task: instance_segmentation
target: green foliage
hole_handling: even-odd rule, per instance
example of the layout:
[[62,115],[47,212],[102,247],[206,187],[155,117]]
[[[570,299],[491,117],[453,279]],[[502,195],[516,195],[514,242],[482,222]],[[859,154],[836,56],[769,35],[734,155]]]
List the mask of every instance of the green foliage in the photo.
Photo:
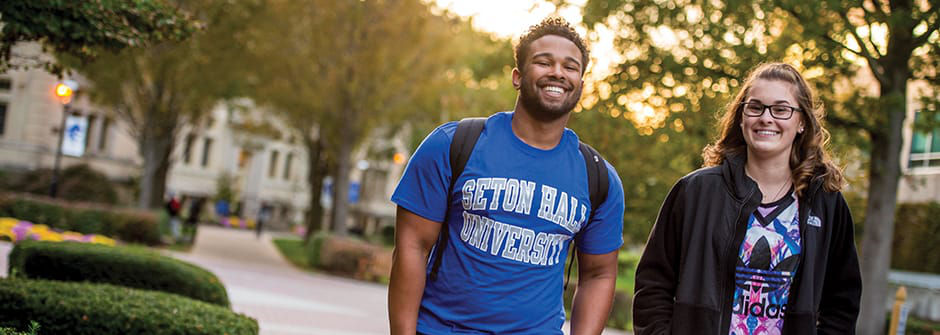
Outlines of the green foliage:
[[115,247],[83,243],[23,241],[15,245],[9,256],[9,273],[21,278],[44,279],[67,281],[85,281],[110,284],[142,289],[168,292],[222,306],[228,307],[229,303],[225,289],[216,276],[207,270],[191,264],[158,254],[143,248],[125,247]]
[[891,265],[893,269],[940,274],[940,259],[927,255],[940,255],[940,244],[936,243],[940,240],[940,202],[908,204],[899,204],[896,214],[896,218]]
[[214,198],[217,201],[226,201],[230,206],[234,204],[235,192],[232,187],[235,181],[229,173],[223,172],[217,177],[216,184],[216,192]]
[[150,212],[114,208],[103,206],[76,203],[40,197],[33,197],[20,194],[0,194],[0,217],[10,217],[63,230],[69,230],[89,234],[93,233],[107,236],[131,243],[139,243],[149,245],[157,245],[161,244],[158,223],[156,217]]
[[905,330],[905,334],[914,335],[934,335],[940,332],[940,323],[932,321],[919,319],[913,317],[909,317],[907,321]]
[[[118,201],[114,183],[103,174],[93,169],[86,164],[78,164],[66,168],[62,171],[58,188],[58,196],[63,199],[74,201],[90,202],[108,204],[114,204]],[[53,173],[51,169],[37,169],[23,173],[9,173],[10,177],[3,184],[5,191],[24,192],[39,195],[48,195]]]
[[36,322],[31,320],[29,327],[26,331],[22,332],[16,330],[8,327],[4,327],[0,328],[0,335],[37,335],[40,325]]
[[[469,113],[484,115],[498,111],[497,106],[511,107],[512,97],[504,98],[499,94],[512,91],[508,86],[508,72],[503,65],[512,62],[508,40],[497,41],[486,35],[473,32],[468,22],[432,13],[427,2],[417,0],[395,1],[321,1],[284,2],[270,6],[253,33],[250,53],[263,61],[258,63],[259,77],[252,97],[262,104],[271,106],[281,114],[298,134],[311,134],[315,128],[318,139],[306,142],[311,153],[323,148],[323,155],[310,160],[311,184],[315,183],[328,173],[334,177],[334,191],[347,192],[349,179],[346,173],[351,163],[351,153],[368,137],[394,133],[413,120],[421,133],[445,120]],[[336,201],[332,218],[340,223],[346,215],[346,201]],[[507,74],[501,81],[485,79],[493,71]],[[333,224],[334,229],[344,229],[344,224]],[[334,199],[345,199],[345,194],[336,194]]]
[[219,101],[241,95],[254,62],[245,56],[245,42],[238,39],[252,22],[251,18],[261,1],[251,0],[227,1],[221,0],[182,1],[179,6],[196,17],[205,18],[205,28],[184,41],[169,40],[143,48],[130,48],[115,52],[102,52],[93,63],[71,64],[92,84],[88,92],[94,102],[104,107],[110,107],[120,121],[128,126],[130,135],[136,140],[143,164],[138,205],[145,208],[157,208],[161,206],[170,158],[183,124],[192,124],[198,133],[205,115]]
[[[650,176],[672,181],[696,167],[692,164],[676,170],[676,154],[693,163],[705,142],[717,135],[713,116],[729,102],[751,68],[763,62],[781,61],[795,65],[815,89],[833,135],[832,144],[840,163],[859,161],[868,169],[868,198],[871,202],[867,208],[861,265],[865,281],[885,274],[887,270],[891,242],[882,236],[892,229],[896,197],[880,193],[895,190],[901,173],[898,151],[902,149],[908,93],[929,96],[921,103],[925,109],[936,109],[936,90],[940,85],[936,53],[940,48],[940,13],[937,2],[904,0],[873,1],[827,0],[809,2],[800,0],[718,1],[667,0],[657,1],[625,0],[588,0],[584,7],[584,22],[589,28],[601,23],[616,29],[615,45],[623,53],[623,61],[606,81],[586,89],[583,109],[630,120],[639,135],[652,137],[678,150],[663,150],[662,146],[644,148],[662,153],[653,159],[634,160],[625,154],[617,170],[650,168]],[[871,334],[883,324],[878,303],[862,303],[859,331]],[[623,178],[627,196],[627,212],[631,210],[631,192],[642,191],[642,179]],[[884,289],[864,290],[862,301],[876,302],[885,300]],[[631,134],[619,146],[641,149],[644,141]],[[655,212],[640,199],[640,209],[647,218],[655,217]],[[909,83],[926,87],[919,92],[908,92]],[[656,193],[663,194],[668,187],[656,185]],[[648,227],[644,222],[630,222],[626,225],[638,224]]]
[[272,241],[282,255],[291,263],[295,266],[306,269],[312,268],[308,260],[308,256],[304,247],[302,240],[294,238],[276,238]]
[[28,320],[36,320],[41,324],[43,333],[54,334],[188,334],[228,334],[232,335],[241,334],[251,335],[258,333],[258,323],[253,319],[220,306],[162,292],[141,290],[104,284],[65,282],[44,280],[4,279],[0,281],[0,326],[24,329]]
[[[618,254],[618,271],[616,283],[616,288],[612,308],[606,324],[607,327],[618,329],[627,330],[632,326],[632,299],[634,291],[634,277],[636,269],[640,256],[637,252],[630,250],[620,250]],[[564,304],[569,317],[575,290],[578,284],[577,275],[577,265],[572,268],[572,277],[567,289],[563,293]]]
[[[0,3],[0,70],[9,65],[16,67],[20,64],[10,64],[12,47],[18,41],[40,41],[46,50],[71,55],[87,62],[99,55],[101,49],[115,51],[130,47],[139,47],[158,41],[184,39],[198,29],[198,24],[175,6],[170,6],[159,0],[103,0],[74,2],[49,0],[7,0]],[[36,60],[34,65],[44,66],[55,73],[60,74],[65,70],[58,64]]]
[[320,254],[324,244],[330,236],[327,232],[322,231],[314,234],[307,243],[305,247],[307,263],[312,267],[319,267],[321,264]]

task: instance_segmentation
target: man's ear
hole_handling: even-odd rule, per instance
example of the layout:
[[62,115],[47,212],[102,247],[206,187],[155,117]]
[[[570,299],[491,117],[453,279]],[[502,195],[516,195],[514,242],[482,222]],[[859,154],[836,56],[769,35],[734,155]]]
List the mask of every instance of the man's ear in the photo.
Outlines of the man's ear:
[[517,90],[519,90],[521,86],[522,75],[520,70],[517,68],[513,68],[512,73],[512,81],[513,87]]

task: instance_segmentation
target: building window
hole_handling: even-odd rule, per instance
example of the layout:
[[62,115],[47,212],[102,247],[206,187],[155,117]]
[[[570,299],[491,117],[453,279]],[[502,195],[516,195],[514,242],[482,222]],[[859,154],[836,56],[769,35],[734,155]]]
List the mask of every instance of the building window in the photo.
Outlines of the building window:
[[0,78],[0,91],[10,91],[12,86],[12,80],[9,78]]
[[110,129],[111,119],[106,117],[102,119],[102,124],[100,128],[100,135],[98,141],[98,151],[104,151],[107,146],[107,142]]
[[6,103],[2,102],[0,102],[0,136],[4,135],[5,133],[6,115],[7,107]]
[[286,157],[285,168],[284,167],[283,179],[287,180],[290,176],[291,170],[292,161],[293,157],[293,153],[288,153]]
[[208,166],[210,153],[213,140],[212,139],[208,137],[204,139],[202,157],[201,161],[201,165],[202,167],[206,167]]
[[278,151],[272,151],[270,157],[270,161],[268,174],[270,178],[274,178],[276,176],[277,166],[277,160],[279,155]]
[[[914,131],[911,142],[909,168],[913,169],[920,168],[934,167],[935,168],[940,167],[940,128],[936,128],[931,131]],[[919,112],[915,116],[915,123],[922,116]]]
[[183,163],[188,165],[190,163],[192,154],[192,148],[194,144],[196,137],[194,134],[188,134],[185,138],[184,142],[183,159]]

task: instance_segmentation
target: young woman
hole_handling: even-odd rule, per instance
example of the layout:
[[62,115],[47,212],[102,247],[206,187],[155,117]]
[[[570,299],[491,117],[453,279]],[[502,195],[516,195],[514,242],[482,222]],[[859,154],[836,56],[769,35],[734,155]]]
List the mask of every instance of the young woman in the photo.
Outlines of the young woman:
[[861,282],[853,234],[853,222],[846,203],[839,191],[844,181],[840,169],[833,164],[825,148],[829,135],[820,122],[823,113],[814,100],[813,92],[796,69],[786,63],[762,64],[752,71],[722,119],[720,139],[704,149],[705,167],[679,179],[665,200],[637,269],[634,305],[635,334],[728,334],[745,335],[768,334],[854,334],[861,292]]

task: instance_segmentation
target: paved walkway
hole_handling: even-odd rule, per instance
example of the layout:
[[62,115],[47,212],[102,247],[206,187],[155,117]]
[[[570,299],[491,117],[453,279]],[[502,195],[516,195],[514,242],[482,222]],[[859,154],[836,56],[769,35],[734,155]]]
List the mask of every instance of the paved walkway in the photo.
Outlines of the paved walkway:
[[388,323],[386,301],[387,289],[384,285],[368,283],[302,271],[295,268],[282,258],[270,240],[270,235],[264,234],[261,239],[256,239],[253,231],[239,230],[208,226],[200,226],[195,245],[190,253],[173,253],[176,257],[202,266],[215,273],[227,288],[233,310],[257,318],[262,335],[291,335],[295,334],[332,335],[388,334]]

